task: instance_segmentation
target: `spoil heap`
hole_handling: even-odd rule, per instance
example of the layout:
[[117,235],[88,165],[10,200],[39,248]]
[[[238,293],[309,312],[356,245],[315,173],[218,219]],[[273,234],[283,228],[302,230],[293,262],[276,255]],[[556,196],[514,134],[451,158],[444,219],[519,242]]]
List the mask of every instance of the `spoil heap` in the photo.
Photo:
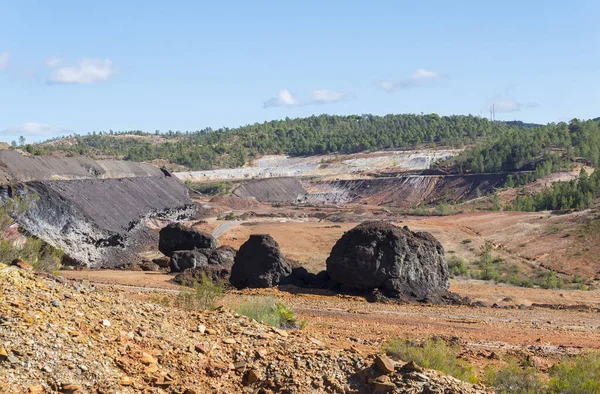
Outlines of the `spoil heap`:
[[221,309],[209,312],[186,312],[181,309],[145,302],[126,290],[105,287],[97,290],[87,282],[73,282],[51,277],[38,277],[32,273],[15,267],[0,266],[0,393],[138,393],[142,392],[163,393],[346,393],[396,392],[411,393],[440,392],[465,393],[487,393],[484,388],[468,384],[430,370],[420,371],[404,368],[402,363],[376,361],[374,356],[361,354],[351,348],[342,350],[331,348],[318,339],[309,337],[301,331],[282,331]]

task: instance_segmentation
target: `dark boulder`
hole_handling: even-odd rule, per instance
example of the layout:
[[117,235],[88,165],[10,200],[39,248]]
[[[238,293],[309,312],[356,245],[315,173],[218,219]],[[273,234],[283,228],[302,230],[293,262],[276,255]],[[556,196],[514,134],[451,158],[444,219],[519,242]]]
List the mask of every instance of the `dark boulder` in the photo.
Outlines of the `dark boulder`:
[[187,269],[205,266],[208,265],[208,256],[207,256],[210,252],[210,250],[181,250],[173,253],[170,262],[170,269],[172,273],[176,273],[185,271]]
[[326,263],[329,276],[345,290],[368,291],[377,288],[387,296],[394,297],[407,297],[418,300],[430,300],[447,293],[449,285],[449,275],[442,245],[430,234],[425,232],[412,232],[407,227],[401,228],[385,222],[365,222],[344,234],[335,245]]
[[159,237],[159,250],[165,255],[171,257],[175,251],[201,249],[214,249],[218,247],[216,240],[211,235],[186,227],[179,223],[172,223],[160,230]]
[[281,255],[279,246],[275,240],[269,235],[252,235],[240,248],[235,257],[233,266],[231,272],[230,283],[235,287],[239,289],[246,288],[266,288],[276,286],[284,279],[292,273],[292,265]]
[[[195,267],[186,269],[182,272],[175,276],[174,281],[181,284],[189,286],[201,280],[203,274],[215,282],[220,281],[227,282],[231,274],[231,269],[234,262],[235,250],[227,245],[213,250],[194,251],[208,256],[205,264],[197,264]],[[186,252],[175,252],[177,254]]]

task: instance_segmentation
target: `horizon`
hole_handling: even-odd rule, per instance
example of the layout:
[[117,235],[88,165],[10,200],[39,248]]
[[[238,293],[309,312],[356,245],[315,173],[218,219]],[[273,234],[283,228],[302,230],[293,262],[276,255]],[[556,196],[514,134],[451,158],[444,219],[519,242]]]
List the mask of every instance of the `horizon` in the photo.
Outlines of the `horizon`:
[[589,0],[568,4],[556,1],[544,2],[544,7],[509,0],[502,7],[492,4],[453,4],[437,1],[414,5],[383,1],[372,4],[319,3],[251,5],[237,1],[214,6],[184,0],[176,7],[165,3],[129,2],[125,5],[113,0],[94,5],[66,2],[39,4],[29,1],[0,6],[6,21],[0,28],[0,37],[13,37],[10,41],[0,39],[0,139],[10,142],[22,135],[31,143],[66,135],[115,130],[163,131],[232,128],[288,118],[328,115],[435,113],[441,116],[464,114],[488,118],[490,105],[496,107],[496,120],[543,124],[598,117],[595,104],[600,98],[593,81],[599,79],[600,51],[592,46],[590,38],[600,33],[593,17],[600,11],[600,5]]

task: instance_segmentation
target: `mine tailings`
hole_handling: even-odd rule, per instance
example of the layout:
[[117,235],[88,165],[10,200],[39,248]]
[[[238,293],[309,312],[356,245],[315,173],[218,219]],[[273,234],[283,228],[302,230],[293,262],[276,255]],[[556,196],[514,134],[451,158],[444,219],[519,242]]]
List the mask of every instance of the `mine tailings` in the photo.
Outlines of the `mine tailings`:
[[145,225],[146,219],[161,218],[166,220],[183,219],[194,213],[195,207],[189,196],[187,187],[183,183],[166,171],[148,164],[111,160],[94,160],[87,158],[61,158],[38,156],[25,156],[14,151],[0,151],[0,199],[3,203],[17,195],[26,207],[10,213],[13,219],[28,232],[55,247],[62,249],[69,263],[91,267],[114,267],[126,263],[137,253],[149,245],[154,245],[158,238],[157,233]]
[[253,197],[260,202],[279,203],[335,204],[362,203],[378,205],[407,207],[424,203],[435,203],[441,201],[449,201],[468,200],[490,192],[496,187],[503,184],[507,177],[507,173],[492,174],[460,175],[401,175],[393,177],[343,180],[328,180],[289,178],[272,178],[249,181],[241,185],[233,191],[234,195],[240,197]]

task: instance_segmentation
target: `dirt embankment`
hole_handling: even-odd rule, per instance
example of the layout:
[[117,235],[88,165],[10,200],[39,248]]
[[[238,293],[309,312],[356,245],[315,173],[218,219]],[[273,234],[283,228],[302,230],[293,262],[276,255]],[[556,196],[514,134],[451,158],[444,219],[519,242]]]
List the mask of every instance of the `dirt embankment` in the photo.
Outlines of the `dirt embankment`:
[[107,178],[140,177],[160,176],[164,175],[159,168],[148,164],[114,160],[96,160],[86,157],[75,157],[71,158],[40,156],[26,156],[12,150],[0,150],[0,184],[46,180],[100,179]]
[[376,205],[397,206],[405,207],[425,203],[434,203],[440,201],[457,201],[462,199],[467,200],[489,192],[498,185],[503,183],[506,178],[506,174],[483,174],[477,175],[454,176],[420,175],[402,176],[391,178],[325,181],[313,181],[305,182],[306,188],[311,192],[305,196],[303,202],[317,204],[335,204],[359,202]]
[[26,201],[27,209],[11,212],[13,219],[30,233],[50,244],[63,250],[71,261],[82,265],[110,267],[126,262],[146,244],[156,244],[156,235],[144,225],[144,220],[152,218],[174,219],[186,217],[196,209],[189,197],[187,187],[175,177],[152,165],[112,160],[94,160],[87,158],[28,157],[13,151],[0,151],[0,201],[4,202],[17,196]]
[[232,192],[236,197],[254,197],[257,201],[266,202],[270,202],[293,203],[303,196],[307,193],[302,184],[297,178],[289,177],[283,178],[262,179],[248,182],[241,185]]

